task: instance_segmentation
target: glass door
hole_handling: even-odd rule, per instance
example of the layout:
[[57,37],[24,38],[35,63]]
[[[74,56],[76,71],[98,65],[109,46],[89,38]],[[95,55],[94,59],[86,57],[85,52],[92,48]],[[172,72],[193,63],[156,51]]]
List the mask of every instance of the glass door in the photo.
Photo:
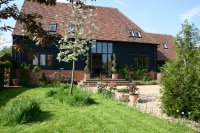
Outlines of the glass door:
[[91,76],[95,77],[99,77],[100,73],[101,73],[102,67],[101,68],[102,64],[102,55],[100,54],[91,54]]
[[106,76],[111,76],[111,72],[112,62],[111,57],[113,49],[113,47],[112,43],[101,42],[97,42],[93,44],[92,43],[91,50],[91,72],[92,76],[100,76],[98,75],[102,74]]

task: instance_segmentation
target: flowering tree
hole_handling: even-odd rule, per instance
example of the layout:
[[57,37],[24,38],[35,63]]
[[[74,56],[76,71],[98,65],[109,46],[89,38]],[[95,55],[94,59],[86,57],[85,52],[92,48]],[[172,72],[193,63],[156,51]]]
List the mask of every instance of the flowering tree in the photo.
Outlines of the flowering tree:
[[95,16],[94,11],[95,9],[96,8],[87,6],[82,3],[78,3],[70,2],[70,6],[71,10],[70,16],[66,16],[69,17],[70,17],[70,22],[66,24],[63,24],[63,28],[65,33],[65,36],[64,37],[60,39],[58,47],[59,48],[59,52],[57,56],[57,58],[59,61],[68,62],[72,62],[72,69],[71,82],[70,93],[72,96],[73,92],[73,85],[74,77],[75,63],[78,59],[78,57],[85,54],[88,50],[89,49],[88,44],[94,42],[94,36],[93,34],[96,29],[97,31],[97,28],[95,24],[95,20],[94,18]]

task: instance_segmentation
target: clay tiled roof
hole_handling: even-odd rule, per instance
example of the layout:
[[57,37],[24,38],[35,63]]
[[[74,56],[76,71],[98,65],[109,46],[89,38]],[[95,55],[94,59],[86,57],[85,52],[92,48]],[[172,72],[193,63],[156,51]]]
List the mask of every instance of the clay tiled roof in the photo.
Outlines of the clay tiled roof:
[[[147,43],[154,44],[154,41],[138,26],[128,18],[124,15],[117,9],[116,8],[104,7],[99,7],[97,6],[95,11],[97,15],[96,20],[96,24],[99,29],[99,30],[95,35],[95,39],[98,40],[117,41],[128,42],[132,42]],[[32,12],[41,14],[44,18],[41,20],[43,28],[47,30],[48,30],[49,23],[54,22],[58,24],[57,32],[62,35],[63,35],[63,30],[61,26],[59,25],[65,22],[69,22],[67,16],[69,16],[70,10],[69,4],[63,3],[58,3],[54,6],[48,6],[34,2],[29,2],[25,0],[21,11],[25,13],[28,13]],[[128,29],[140,31],[142,38],[137,38],[129,37],[128,33]],[[18,21],[13,32],[13,35],[22,35],[21,31],[22,27],[22,26]],[[56,20],[55,18],[56,14],[58,16]]]
[[[99,29],[99,30],[95,35],[95,39],[98,40],[114,41],[127,42],[148,43],[149,44],[161,44],[158,49],[158,60],[166,60],[174,55],[172,51],[171,52],[171,47],[175,45],[173,42],[173,38],[169,35],[165,35],[149,33],[144,32],[143,30],[128,18],[124,15],[117,9],[116,8],[104,7],[100,7],[96,6],[96,10],[95,11],[97,15],[96,20],[96,24]],[[62,26],[61,28],[61,24],[69,22],[70,8],[69,4],[63,3],[58,3],[54,6],[47,6],[43,4],[39,4],[35,2],[29,2],[25,0],[24,4],[23,4],[21,12],[28,13],[37,13],[42,15],[43,19],[41,20],[42,26],[44,29],[48,30],[49,24],[53,22],[58,24],[57,25],[57,31],[60,35],[64,35],[64,32]],[[141,32],[142,38],[137,38],[129,37],[128,33],[128,29],[139,31]],[[22,26],[18,21],[13,32],[13,35],[23,35],[21,31],[22,30]],[[169,48],[170,49],[163,49],[162,43],[163,44],[164,43],[168,44]],[[58,16],[56,20],[55,16]]]
[[[150,35],[152,39],[153,37],[153,40],[157,42],[157,44],[159,44],[161,45],[158,45],[157,52],[157,60],[160,61],[165,61],[171,58],[175,57],[175,45],[176,45],[174,41],[173,36],[170,35],[160,34],[149,33],[149,37]],[[163,45],[166,44],[168,47],[168,49],[165,49]]]

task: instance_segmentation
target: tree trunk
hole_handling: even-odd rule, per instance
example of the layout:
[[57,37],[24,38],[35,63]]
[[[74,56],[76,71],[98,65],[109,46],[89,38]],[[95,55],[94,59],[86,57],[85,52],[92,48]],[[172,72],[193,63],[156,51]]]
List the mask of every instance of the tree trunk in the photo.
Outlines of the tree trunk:
[[70,94],[71,95],[73,95],[73,88],[74,78],[74,74],[75,64],[75,60],[73,60],[72,72],[71,81]]

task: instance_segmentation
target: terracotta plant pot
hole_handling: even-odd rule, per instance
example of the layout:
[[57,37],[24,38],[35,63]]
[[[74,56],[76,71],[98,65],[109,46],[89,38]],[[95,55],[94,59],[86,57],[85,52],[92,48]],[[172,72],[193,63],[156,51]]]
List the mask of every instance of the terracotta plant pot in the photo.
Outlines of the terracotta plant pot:
[[90,73],[84,73],[84,80],[87,81],[85,80],[90,79]]
[[112,79],[118,79],[118,74],[112,74]]
[[139,97],[139,94],[130,94],[129,96],[129,100],[130,104],[135,104]]
[[118,101],[123,102],[128,102],[129,94],[128,93],[116,92],[115,91],[115,96]]
[[18,86],[19,84],[19,80],[17,79],[13,79],[12,82],[13,82],[13,86]]

